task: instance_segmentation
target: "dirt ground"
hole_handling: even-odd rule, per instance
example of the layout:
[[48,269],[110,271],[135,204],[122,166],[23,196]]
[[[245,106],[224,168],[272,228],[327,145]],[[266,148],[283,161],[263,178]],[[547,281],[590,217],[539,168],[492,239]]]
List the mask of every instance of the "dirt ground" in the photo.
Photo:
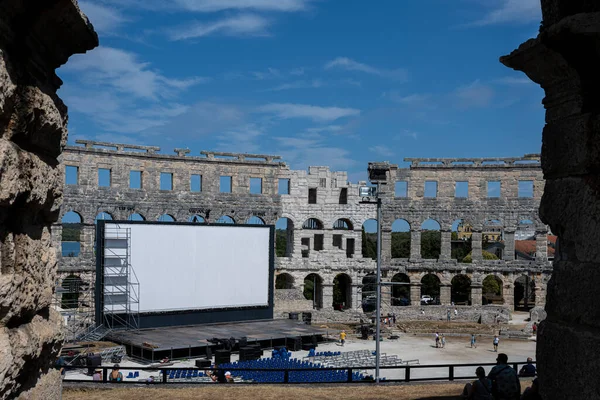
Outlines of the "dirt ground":
[[[245,385],[233,386],[201,386],[169,389],[146,387],[110,388],[95,389],[85,388],[64,388],[63,393],[63,400],[77,400],[81,399],[92,400],[158,400],[171,399],[190,400],[194,399],[211,400],[218,400],[226,398],[237,398],[267,400],[300,399],[323,400],[333,399],[356,400],[375,400],[382,399],[409,400],[443,400],[458,399],[463,389],[465,382],[450,383],[443,383],[434,383],[399,385],[342,385],[328,386],[321,385],[301,386],[288,385],[290,386],[271,385],[249,386]],[[531,385],[531,381],[521,379],[522,390]]]

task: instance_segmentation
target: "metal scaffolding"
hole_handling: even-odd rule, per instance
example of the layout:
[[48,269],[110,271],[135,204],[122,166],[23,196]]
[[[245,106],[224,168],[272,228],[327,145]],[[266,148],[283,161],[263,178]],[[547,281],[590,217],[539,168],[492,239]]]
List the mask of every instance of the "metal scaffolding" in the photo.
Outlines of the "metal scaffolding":
[[95,324],[94,317],[94,286],[82,280],[75,272],[62,279],[57,279],[55,283],[55,294],[53,300],[53,308],[59,312],[63,319],[63,331],[66,341],[74,341],[78,340],[86,334]]
[[106,224],[103,237],[101,238],[104,251],[103,257],[101,257],[101,273],[103,273],[102,286],[104,320],[96,323],[105,326],[108,330],[117,329],[139,329],[139,282],[131,264],[131,229],[122,227],[118,224]]

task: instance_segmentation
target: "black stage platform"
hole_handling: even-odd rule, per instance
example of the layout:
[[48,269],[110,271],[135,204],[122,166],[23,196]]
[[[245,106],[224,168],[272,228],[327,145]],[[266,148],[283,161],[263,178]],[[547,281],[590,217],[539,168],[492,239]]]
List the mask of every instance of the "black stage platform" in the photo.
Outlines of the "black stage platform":
[[152,362],[158,361],[166,357],[174,359],[203,357],[223,347],[212,343],[208,339],[218,338],[222,339],[246,337],[249,344],[256,343],[260,344],[261,348],[270,348],[275,346],[288,345],[289,341],[301,337],[303,344],[321,342],[327,333],[325,329],[316,327],[292,320],[267,320],[243,322],[155,328],[132,331],[116,331],[109,334],[108,339],[126,347],[128,356]]

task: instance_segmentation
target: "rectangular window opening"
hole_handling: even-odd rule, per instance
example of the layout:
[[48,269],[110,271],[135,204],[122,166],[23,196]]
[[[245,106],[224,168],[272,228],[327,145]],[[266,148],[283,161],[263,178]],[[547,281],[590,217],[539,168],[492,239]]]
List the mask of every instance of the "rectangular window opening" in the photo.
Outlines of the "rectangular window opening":
[[110,187],[111,185],[111,169],[99,168],[98,171],[98,186],[101,187]]
[[438,182],[436,181],[425,181],[424,193],[424,197],[429,198],[436,198],[437,196],[437,190]]
[[68,185],[77,185],[79,184],[78,179],[79,181],[79,168],[76,166],[65,165],[65,184]]
[[131,170],[130,173],[129,188],[132,189],[142,189],[142,171]]
[[523,198],[533,198],[534,196],[534,182],[532,181],[519,181],[518,188],[518,197]]
[[347,194],[348,192],[347,188],[341,188],[339,198],[339,204],[346,205],[344,204],[348,204],[347,198]]
[[278,181],[278,194],[281,195],[289,195],[290,193],[290,179],[284,178],[280,178]]
[[301,252],[302,254],[302,258],[307,258],[309,257],[310,249],[310,238],[301,238],[301,242],[302,248]]
[[324,249],[324,234],[315,234],[314,237],[314,250],[316,251],[320,251]]
[[160,175],[160,190],[170,191],[173,190],[173,175],[174,174],[170,173],[161,172]]
[[339,248],[337,249],[342,249],[343,240],[343,236],[340,234],[334,234],[333,237],[332,244],[333,246]]
[[250,193],[253,194],[262,194],[262,178],[250,178]]
[[309,188],[308,197],[308,204],[317,204],[317,188]]
[[458,198],[469,198],[468,193],[469,185],[467,181],[458,181],[456,182],[455,191],[455,197]]
[[230,176],[221,176],[220,179],[220,183],[219,188],[221,193],[231,193],[232,191],[232,177]]
[[407,188],[408,190],[408,182],[406,181],[397,181],[395,184],[395,197],[408,197]]
[[202,191],[202,176],[198,174],[192,174],[190,178],[190,191],[193,192],[197,193]]
[[353,238],[349,238],[347,239],[346,240],[346,254],[347,258],[353,258],[353,256],[355,249],[355,239]]
[[326,188],[327,180],[326,178],[320,178],[319,181],[319,187],[324,188]]
[[501,186],[501,182],[499,181],[488,181],[487,184],[487,197],[490,198],[500,198]]

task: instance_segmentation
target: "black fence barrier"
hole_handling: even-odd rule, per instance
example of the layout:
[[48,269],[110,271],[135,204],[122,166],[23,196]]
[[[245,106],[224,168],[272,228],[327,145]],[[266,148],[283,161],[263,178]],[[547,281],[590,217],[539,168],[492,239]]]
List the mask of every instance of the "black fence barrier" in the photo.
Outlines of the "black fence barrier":
[[[71,366],[64,366],[65,374],[63,381],[73,383],[86,383],[147,384],[200,384],[215,383],[208,376],[207,372],[214,373],[229,371],[232,375],[235,383],[256,384],[265,383],[272,384],[335,383],[362,383],[375,382],[372,375],[361,375],[363,379],[356,379],[356,373],[375,370],[375,366],[285,368],[248,368],[233,366],[224,369],[189,367],[119,367],[119,371],[123,374],[124,379],[120,382],[108,380],[114,366],[103,366],[93,367],[94,371],[102,371],[100,379],[93,381],[89,374],[85,379],[69,377],[68,371],[81,370],[88,371],[91,367]],[[478,366],[487,367],[495,366],[497,363],[469,363],[467,364],[439,364],[417,365],[380,366],[380,375],[389,370],[404,370],[404,377],[400,379],[394,379],[384,378],[384,382],[448,381],[476,379],[475,370]],[[336,379],[331,379],[302,381],[298,377],[311,371],[320,371],[325,378],[333,376],[326,371],[334,371]],[[448,373],[443,375],[420,377],[413,377],[412,371],[424,369],[445,369]],[[266,374],[266,378],[248,379],[238,380],[241,374],[247,375],[256,372]],[[471,367],[473,375],[463,375],[457,376],[455,369]],[[147,371],[156,375],[153,380],[139,377],[139,371]],[[509,364],[519,373],[519,366],[527,364],[527,362],[514,362]],[[190,377],[190,371],[197,371],[196,377]],[[132,373],[131,377],[124,375],[128,370]],[[206,378],[201,380],[192,378]],[[138,376],[134,375],[137,370]]]

